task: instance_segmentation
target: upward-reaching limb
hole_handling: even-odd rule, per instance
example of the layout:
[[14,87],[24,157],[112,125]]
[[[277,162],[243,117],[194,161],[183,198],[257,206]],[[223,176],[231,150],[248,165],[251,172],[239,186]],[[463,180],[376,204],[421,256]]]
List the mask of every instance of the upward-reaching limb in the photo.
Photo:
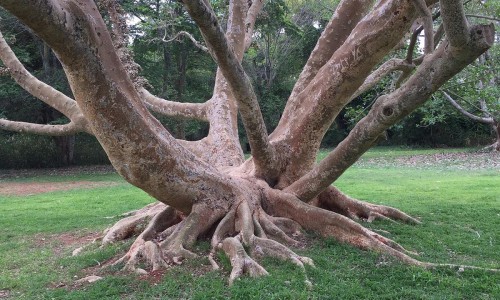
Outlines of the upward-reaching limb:
[[[255,93],[250,80],[243,69],[235,54],[229,46],[225,35],[220,27],[216,18],[210,6],[204,1],[194,1],[188,0],[185,4],[190,14],[197,23],[203,35],[212,55],[216,61],[225,79],[229,83],[232,92],[238,104],[238,108],[242,118],[251,148],[251,152],[255,162],[257,174],[265,178],[277,176],[275,166],[276,164],[275,151],[269,142],[268,135]],[[246,15],[246,1],[236,0],[231,2],[233,14],[238,13],[242,17]]]
[[[327,63],[338,48],[344,43],[360,20],[366,15],[372,6],[374,1],[370,0],[345,0],[340,2],[336,9],[334,14],[326,26],[299,77],[295,85],[289,98],[292,102],[299,93],[303,91],[316,75],[320,68]],[[285,110],[284,114],[293,109],[289,108]],[[288,103],[287,106],[293,106],[293,103]]]
[[247,15],[245,21],[245,33],[244,48],[245,50],[249,48],[251,44],[253,37],[254,28],[257,17],[257,16],[262,9],[262,8],[264,4],[265,0],[253,0],[248,10]]
[[52,87],[39,80],[27,71],[11,49],[0,31],[0,58],[8,69],[8,71],[15,81],[24,89],[32,95],[62,113],[70,119],[70,123],[66,125],[46,125],[4,120],[0,120],[0,128],[7,130],[20,132],[50,135],[68,135],[80,132],[92,133],[88,123],[84,117],[75,101]]
[[445,42],[429,56],[424,58],[423,62],[405,84],[391,94],[382,96],[375,103],[367,116],[360,121],[352,130],[348,136],[320,163],[307,174],[289,186],[286,190],[296,195],[302,200],[307,201],[313,198],[333,182],[365,152],[370,148],[382,132],[408,114],[426,101],[428,97],[450,78],[472,62],[493,44],[494,30],[492,26],[476,26],[469,29],[467,34],[474,38],[468,43],[463,45],[459,48],[450,49],[449,44]]
[[314,78],[301,93],[297,94],[295,98],[288,101],[285,111],[276,129],[271,135],[271,140],[277,144],[287,145],[290,160],[287,164],[287,169],[280,178],[279,185],[283,189],[306,172],[316,160],[315,153],[319,148],[322,138],[338,114],[350,101],[353,95],[373,69],[399,42],[410,27],[416,15],[414,5],[410,2],[402,2],[389,0],[381,2],[355,26],[349,37],[335,52],[325,65],[321,67]]
[[470,37],[469,32],[469,28],[461,0],[440,0],[440,7],[443,20],[444,27],[446,34],[448,40],[449,40],[451,47],[456,48],[458,51],[468,44]]
[[421,17],[423,23],[424,33],[424,53],[427,54],[431,53],[434,49],[434,39],[433,24],[432,15],[429,8],[427,6],[425,0],[413,0],[415,6],[418,12]]
[[475,115],[471,113],[466,110],[450,96],[447,92],[443,91],[442,92],[443,94],[448,101],[449,102],[461,113],[471,119],[478,122],[486,124],[492,124],[494,123],[494,119],[490,116],[491,117],[482,117]]

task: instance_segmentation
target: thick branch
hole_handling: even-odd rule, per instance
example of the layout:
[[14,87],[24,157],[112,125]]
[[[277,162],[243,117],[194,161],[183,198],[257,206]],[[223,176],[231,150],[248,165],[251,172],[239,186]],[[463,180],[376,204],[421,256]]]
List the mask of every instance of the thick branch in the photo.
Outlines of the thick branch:
[[289,98],[292,102],[296,95],[303,91],[306,87],[316,75],[320,68],[328,62],[337,49],[342,45],[358,23],[368,12],[372,5],[373,1],[369,0],[343,0],[337,7],[332,17],[320,36],[316,45],[298,79]]
[[419,66],[417,70],[404,85],[392,93],[379,98],[373,106],[368,115],[359,122],[350,133],[322,162],[317,165],[308,173],[288,187],[285,191],[293,193],[303,200],[308,201],[316,196],[333,182],[365,152],[375,143],[377,139],[385,130],[410,113],[424,102],[450,78],[459,72],[483,53],[494,43],[494,25],[484,25],[471,28],[470,33],[472,42],[462,46],[462,52],[450,50],[448,42],[442,43],[438,49],[424,58],[424,62]]
[[265,0],[253,0],[251,5],[249,9],[248,8],[247,16],[245,22],[245,35],[244,48],[245,50],[249,48],[252,42],[255,23],[256,20],[258,15],[262,9]]
[[149,109],[155,112],[168,116],[194,119],[202,121],[208,121],[207,116],[207,103],[184,103],[166,100],[153,95],[143,87],[139,91],[141,97]]
[[467,117],[475,121],[486,124],[494,124],[494,119],[490,117],[491,118],[481,117],[477,116],[471,113],[466,110],[451,97],[447,92],[443,91],[441,91],[447,100],[461,113]]
[[[251,152],[256,164],[258,176],[272,176],[272,171],[275,164],[275,156],[274,149],[270,146],[268,135],[255,93],[250,80],[243,69],[237,57],[230,47],[219,23],[211,8],[203,0],[186,0],[185,4],[190,14],[197,23],[212,54],[225,78],[228,82],[237,101],[238,106],[251,148]],[[232,2],[233,10],[245,10],[246,2],[238,0]]]
[[440,6],[445,30],[447,38],[449,41],[451,46],[457,48],[461,48],[468,43],[469,39],[469,32],[468,23],[466,18],[461,0],[440,0]]
[[72,135],[83,131],[81,127],[74,123],[70,123],[62,125],[50,125],[29,123],[25,122],[11,121],[3,119],[0,119],[0,129],[16,132],[23,133],[37,134],[42,135],[57,136],[61,136]]
[[350,99],[353,99],[372,88],[374,86],[382,79],[391,72],[396,71],[404,71],[408,72],[414,69],[416,65],[409,63],[405,60],[396,58],[392,58],[383,64],[366,78],[364,82],[353,95]]
[[423,24],[425,38],[424,53],[427,54],[431,53],[434,49],[433,30],[433,24],[432,15],[429,8],[427,6],[425,0],[412,0],[417,10],[421,17]]
[[127,24],[125,12],[117,0],[101,0],[97,3],[108,11],[110,17],[113,43],[117,53],[121,61],[123,66],[132,80],[135,86],[139,89],[147,84],[147,80],[143,77],[139,75],[141,68],[134,60],[132,50],[128,47],[129,39],[129,30]]
[[41,81],[29,73],[18,59],[5,40],[1,32],[0,33],[0,58],[8,69],[14,80],[24,89],[32,95],[64,114],[69,118],[80,117],[82,116],[77,104],[74,100]]

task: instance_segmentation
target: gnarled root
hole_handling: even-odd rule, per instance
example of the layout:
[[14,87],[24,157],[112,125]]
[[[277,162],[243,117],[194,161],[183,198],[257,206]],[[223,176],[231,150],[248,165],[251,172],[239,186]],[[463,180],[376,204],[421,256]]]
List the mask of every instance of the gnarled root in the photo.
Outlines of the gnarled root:
[[[212,237],[209,259],[214,269],[220,269],[214,257],[217,251],[222,250],[230,258],[231,264],[230,284],[245,274],[252,277],[263,276],[269,274],[258,262],[265,257],[272,257],[289,261],[298,266],[305,276],[305,284],[311,286],[306,273],[305,265],[314,266],[312,259],[298,255],[286,245],[297,246],[301,244],[296,238],[300,233],[302,228],[318,233],[326,237],[331,237],[359,248],[376,251],[396,258],[408,264],[427,268],[442,267],[456,267],[460,270],[473,267],[422,262],[409,256],[412,252],[408,251],[397,243],[366,228],[347,217],[335,212],[302,201],[293,195],[279,190],[272,189],[260,183],[253,189],[249,188],[237,194],[231,206],[215,209],[203,204],[195,204],[188,216],[184,217],[173,208],[164,206],[162,210],[156,213],[147,227],[139,236],[125,255],[116,264],[124,263],[126,270],[142,273],[147,273],[142,264],[153,271],[174,264],[179,264],[185,258],[191,258],[197,256],[189,250],[200,235],[208,231],[216,225]],[[317,198],[319,204],[329,203],[337,209],[370,220],[370,217],[381,217],[414,222],[418,221],[395,209],[374,205],[351,199],[334,189],[329,189],[326,193]]]
[[377,205],[357,200],[345,195],[336,188],[331,186],[319,195],[313,205],[341,214],[355,220],[360,219],[364,219],[368,222],[371,222],[377,219],[392,221],[397,220],[413,224],[420,224],[420,221],[395,208],[381,205]]
[[409,253],[416,254],[405,249],[399,244],[368,229],[348,218],[336,213],[304,203],[294,196],[277,190],[267,190],[266,199],[266,209],[275,215],[295,220],[304,228],[318,233],[326,237],[332,237],[338,240],[363,249],[373,250],[390,255],[408,264],[427,267],[428,263],[421,262],[407,255]]
[[[216,229],[212,239],[212,243],[213,249],[210,258],[217,249],[221,249],[227,254],[231,260],[232,269],[229,281],[231,285],[238,278],[245,274],[247,274],[253,277],[267,275],[267,271],[252,258],[274,257],[279,259],[287,260],[297,265],[303,271],[306,278],[305,283],[311,285],[306,275],[304,264],[314,266],[312,260],[298,255],[287,247],[272,238],[275,238],[285,243],[293,245],[298,245],[299,243],[288,235],[280,226],[294,233],[299,230],[298,224],[291,220],[283,218],[275,218],[266,214],[260,205],[260,201],[256,202],[241,200],[226,216],[219,224]],[[243,246],[247,246],[250,251],[250,255],[248,255]],[[212,258],[212,264],[218,268]]]
[[197,255],[186,249],[193,245],[199,235],[206,231],[221,217],[220,213],[215,212],[201,205],[194,205],[190,214],[183,219],[179,213],[172,208],[168,207],[163,211],[155,216],[147,228],[135,241],[128,252],[124,256],[114,263],[115,265],[125,263],[124,270],[142,273],[148,273],[138,265],[142,263],[151,267],[153,271],[166,267],[173,264],[180,264],[184,258],[193,258]]
[[155,240],[158,234],[170,227],[173,226],[181,221],[181,215],[176,210],[171,207],[164,205],[162,211],[157,213],[151,220],[149,224],[146,228],[136,239],[126,254],[114,263],[115,265],[126,262],[124,269],[141,273],[145,273],[144,269],[136,268],[136,266],[141,260],[143,258],[153,266],[153,270],[157,270],[161,267],[167,265],[162,262],[163,260],[160,256],[161,252],[157,249],[157,244]]
[[130,237],[139,233],[142,225],[146,224],[156,215],[167,208],[167,206],[159,201],[154,203],[150,204],[139,210],[132,212],[126,214],[126,217],[114,224],[111,228],[107,229],[103,238],[102,243],[103,246],[118,241],[126,239]]
[[268,272],[251,258],[247,254],[239,240],[233,237],[228,237],[223,240],[220,247],[226,254],[230,258],[232,269],[231,274],[229,280],[229,285],[232,285],[235,280],[240,277],[244,274],[247,274],[252,277],[257,277],[261,276],[268,275]]

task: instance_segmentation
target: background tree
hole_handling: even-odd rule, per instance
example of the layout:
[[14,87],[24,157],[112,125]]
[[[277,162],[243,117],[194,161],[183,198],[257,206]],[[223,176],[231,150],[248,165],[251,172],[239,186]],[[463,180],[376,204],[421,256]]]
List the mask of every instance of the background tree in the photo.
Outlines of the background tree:
[[476,122],[486,124],[490,127],[496,138],[495,142],[486,148],[494,150],[500,151],[500,100],[498,96],[500,91],[498,87],[500,82],[498,64],[495,63],[499,56],[498,49],[492,49],[493,51],[489,51],[481,56],[478,62],[465,70],[451,83],[447,87],[442,93],[445,100],[464,116]]
[[[197,40],[201,40],[199,33],[195,30],[196,26],[190,18],[180,2],[176,1],[123,1],[123,10],[132,16],[132,21],[138,22],[130,27],[129,38],[134,38],[132,47],[135,61],[142,67],[141,75],[149,82],[148,88],[155,94],[168,99],[173,99],[177,102],[203,102],[210,98],[216,66],[208,53],[202,54],[207,51],[202,44],[197,44]],[[206,124],[180,118],[168,118],[159,114],[159,118],[166,127],[178,138],[194,140],[201,138],[208,130]]]
[[[452,147],[481,145],[489,142],[491,133],[496,137],[494,123],[491,115],[498,111],[498,93],[493,78],[498,72],[497,43],[483,57],[490,57],[489,63],[483,64],[485,60],[481,58],[467,67],[442,88],[443,92],[447,90],[455,95],[454,99],[467,111],[477,114],[477,118],[472,119],[465,116],[453,107],[444,95],[438,93],[408,117],[388,130],[385,144],[405,144],[413,146]],[[365,114],[378,96],[392,89],[401,71],[392,69],[392,75],[381,80],[378,84],[355,99],[346,108],[346,117],[350,126],[354,126]],[[485,20],[495,22],[498,26],[498,21],[495,17],[499,12],[498,2],[492,1],[465,1],[465,13],[470,24],[477,24]],[[417,56],[423,54],[423,27],[417,22],[412,29],[415,43],[411,49],[412,53]],[[392,55],[386,58],[386,61],[396,57],[404,57],[409,51],[410,43],[406,43]],[[439,10],[434,8],[434,27],[437,34],[442,28],[442,23],[439,17]],[[484,116],[478,99],[483,99],[489,113]],[[479,86],[481,81],[493,83]],[[498,41],[498,35],[494,38]]]
[[[441,0],[439,8],[447,38],[433,42],[433,29],[425,26],[425,55],[415,59],[409,50],[407,57],[377,66],[403,39],[415,20],[421,16],[427,25],[431,17],[427,7],[437,2],[391,0],[378,2],[351,0],[341,1],[323,31],[296,82],[275,130],[268,134],[253,85],[241,64],[244,52],[251,46],[257,16],[263,5],[262,1],[230,1],[222,23],[208,1],[184,0],[185,8],[200,30],[207,49],[218,65],[212,97],[204,103],[181,103],[156,97],[148,91],[127,48],[125,16],[116,2],[110,0],[99,2],[107,11],[110,22],[106,24],[93,1],[49,1],[0,0],[0,5],[22,21],[53,49],[63,66],[75,99],[71,99],[26,73],[5,42],[0,49],[4,63],[21,86],[68,117],[70,123],[59,125],[40,125],[1,120],[3,128],[50,134],[67,134],[84,131],[95,135],[120,175],[159,201],[118,222],[103,239],[104,244],[130,236],[142,219],[152,219],[119,262],[128,269],[143,273],[142,260],[154,270],[193,256],[189,249],[202,234],[210,232],[212,236],[210,258],[215,268],[214,252],[221,250],[229,256],[233,267],[230,283],[244,273],[257,277],[268,273],[253,259],[269,256],[290,260],[301,268],[312,261],[293,252],[286,244],[298,244],[292,235],[303,228],[354,246],[384,253],[412,265],[433,267],[442,265],[417,261],[399,244],[362,226],[355,220],[392,219],[418,223],[415,219],[396,209],[356,200],[344,194],[331,184],[365,152],[370,148],[387,129],[421,105],[448,80],[486,51],[494,42],[494,25],[469,25],[460,0]],[[365,117],[356,124],[345,139],[320,162],[316,164],[316,156],[324,136],[342,109],[358,95],[375,84],[394,68],[403,71],[404,76],[398,79],[394,89],[378,97]],[[209,123],[208,134],[200,140],[188,141],[174,138],[147,109],[173,117],[195,119]],[[253,156],[245,161],[238,137],[237,114],[239,112]],[[214,7],[223,5],[214,1]]]
[[[10,43],[15,45],[16,50],[21,61],[27,65],[27,66],[36,77],[66,94],[70,94],[71,92],[62,68],[59,62],[49,47],[42,41],[37,38],[32,32],[3,10],[1,10],[1,17],[0,26],[5,35],[5,37]],[[36,100],[28,93],[23,90],[12,80],[5,75],[1,79],[2,93],[0,96],[4,99],[0,104],[0,110],[5,117],[18,120],[44,124],[56,124],[64,121],[64,116],[50,106]],[[71,135],[67,136],[60,136],[52,138],[58,150],[58,159],[60,164],[67,165],[74,163],[74,150],[75,136]],[[8,75],[8,70],[3,74]]]

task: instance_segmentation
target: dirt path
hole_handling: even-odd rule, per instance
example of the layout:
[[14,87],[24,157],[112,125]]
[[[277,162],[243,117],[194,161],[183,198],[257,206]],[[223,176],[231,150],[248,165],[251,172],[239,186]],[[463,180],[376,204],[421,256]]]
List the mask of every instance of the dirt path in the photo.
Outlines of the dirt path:
[[95,174],[110,174],[117,173],[111,165],[96,165],[94,166],[76,166],[60,168],[34,169],[22,169],[0,170],[0,179],[6,179],[21,178],[41,176],[68,176],[72,175]]
[[[112,174],[117,172],[109,165],[99,165],[97,166],[81,166],[61,168],[8,170],[0,170],[0,196],[24,196],[50,192],[55,191],[63,191],[75,189],[89,189],[99,187],[114,186],[119,183],[111,181],[97,181],[75,180],[68,179],[68,181],[58,182],[13,182],[8,179],[14,179],[34,177],[45,176],[67,176],[82,175],[86,174],[93,175]],[[7,181],[2,181],[2,179],[7,179]]]
[[401,156],[379,157],[366,159],[362,158],[356,163],[356,166],[369,168],[372,167],[378,168],[385,167],[406,167],[418,169],[462,170],[469,170],[473,171],[484,170],[500,170],[500,152],[449,152],[451,153],[429,154],[407,155]]
[[5,183],[0,182],[0,195],[11,196],[24,196],[37,194],[50,192],[55,191],[61,191],[74,189],[81,188],[85,188],[87,189],[99,187],[112,186],[119,184],[115,182],[102,182],[80,181],[72,181],[70,182],[38,182],[32,183],[28,182],[26,183],[4,182]]
[[[500,152],[449,152],[451,153],[410,155],[369,158],[360,160],[355,164],[360,167],[409,167],[419,169],[441,169],[464,170],[500,170]],[[105,182],[79,181],[57,182],[4,182],[0,181],[0,195],[14,195],[23,196],[43,193],[55,191],[68,190],[80,188],[92,188],[118,185],[118,183],[110,181]],[[74,167],[53,169],[9,170],[0,170],[0,179],[6,179],[55,175],[60,176],[66,176],[86,174],[111,174],[116,172],[111,166],[96,166]]]

